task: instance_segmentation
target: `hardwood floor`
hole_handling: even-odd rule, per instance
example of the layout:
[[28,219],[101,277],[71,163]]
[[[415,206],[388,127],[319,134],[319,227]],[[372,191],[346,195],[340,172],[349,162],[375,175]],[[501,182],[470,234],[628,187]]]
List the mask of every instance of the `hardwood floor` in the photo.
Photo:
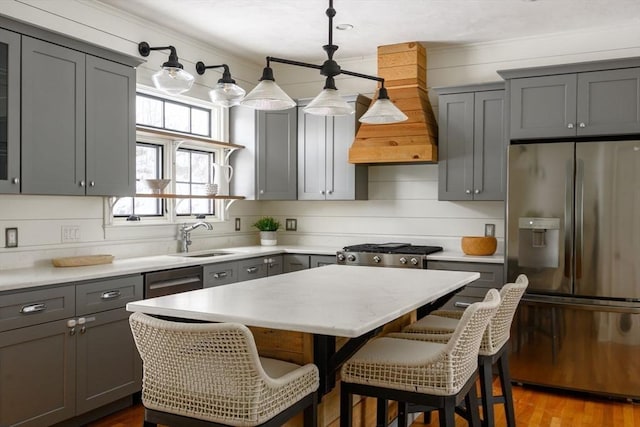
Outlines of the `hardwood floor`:
[[[640,427],[640,404],[560,392],[554,392],[537,388],[514,386],[513,390],[517,424],[520,427]],[[142,427],[143,409],[141,405],[137,405],[90,424],[89,427]],[[421,415],[411,427],[438,427],[438,417],[435,413],[430,424],[423,423]],[[496,427],[505,427],[504,411],[500,405],[496,405]],[[466,426],[466,422],[462,418],[456,417],[456,426]]]

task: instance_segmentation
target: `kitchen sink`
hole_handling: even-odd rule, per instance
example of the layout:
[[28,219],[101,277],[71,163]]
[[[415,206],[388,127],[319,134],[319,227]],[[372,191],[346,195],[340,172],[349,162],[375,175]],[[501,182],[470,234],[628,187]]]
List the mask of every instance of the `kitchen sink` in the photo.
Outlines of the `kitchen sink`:
[[231,255],[234,253],[232,252],[213,251],[215,252],[197,253],[180,253],[174,254],[174,256],[187,257],[203,258],[208,257],[222,256],[227,255]]

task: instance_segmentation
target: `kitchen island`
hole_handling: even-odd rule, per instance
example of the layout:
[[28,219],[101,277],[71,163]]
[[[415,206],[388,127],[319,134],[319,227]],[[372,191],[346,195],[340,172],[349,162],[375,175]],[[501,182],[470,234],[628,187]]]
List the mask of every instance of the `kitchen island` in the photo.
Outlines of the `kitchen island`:
[[320,425],[329,425],[339,414],[332,400],[337,399],[336,375],[342,363],[346,360],[371,337],[381,332],[388,325],[399,320],[404,323],[415,319],[415,310],[448,295],[480,277],[479,273],[415,269],[404,269],[330,265],[324,267],[232,284],[128,303],[127,310],[180,319],[215,322],[238,322],[251,327],[261,354],[270,357],[278,357],[297,363],[315,362],[320,371],[320,394],[324,396],[319,415]]

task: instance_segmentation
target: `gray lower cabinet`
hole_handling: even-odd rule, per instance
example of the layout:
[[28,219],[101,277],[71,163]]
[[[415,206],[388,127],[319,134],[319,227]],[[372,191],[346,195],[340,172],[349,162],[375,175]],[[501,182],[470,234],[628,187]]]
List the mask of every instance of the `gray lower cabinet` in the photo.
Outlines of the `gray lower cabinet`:
[[277,111],[259,111],[241,106],[237,106],[230,109],[229,125],[230,143],[243,145],[245,148],[232,154],[229,162],[234,168],[234,176],[230,183],[230,194],[235,195],[242,195],[248,200],[296,200],[296,181],[297,177],[296,158],[297,147],[296,122],[296,108]]
[[335,255],[310,255],[310,268],[315,268],[338,263]]
[[439,161],[438,200],[504,200],[506,187],[506,149],[508,141],[506,135],[505,119],[504,86],[503,82],[489,84],[442,88],[435,89],[439,95]]
[[336,263],[336,259],[335,255],[317,255],[295,254],[285,254],[283,264],[284,265],[283,272],[286,273],[301,270],[312,268],[315,268]]
[[302,270],[310,268],[310,256],[302,254],[283,254],[283,272],[286,273]]
[[504,284],[504,269],[503,264],[489,263],[477,263],[450,261],[427,261],[427,268],[435,270],[470,271],[480,273],[480,278],[469,284],[444,304],[443,309],[452,310],[464,310],[467,304],[481,301],[485,296],[487,291],[492,288],[500,290]]
[[29,194],[125,196],[135,194],[135,68],[91,56],[75,50],[34,38],[22,36],[22,99],[21,112],[22,154],[21,159],[22,193]]
[[0,29],[0,193],[19,193],[20,189],[19,181],[20,177],[20,34]]
[[218,286],[236,282],[239,280],[238,275],[239,267],[237,261],[233,261],[229,262],[225,262],[203,265],[203,276],[204,288],[206,288]]
[[141,389],[142,365],[128,325],[129,313],[124,309],[127,302],[142,299],[142,276],[134,275],[79,284],[3,293],[0,298],[0,426],[18,425],[38,427],[50,425],[78,416],[132,394]]
[[272,255],[270,256],[253,258],[242,260],[238,262],[238,281],[242,281],[271,276],[283,273],[283,255]]
[[[508,88],[511,112],[510,125],[510,136],[511,140],[528,139],[635,134],[640,133],[640,67],[578,72],[569,72],[573,68],[569,65],[538,71],[534,69],[527,74],[544,71],[545,75],[508,79],[512,72],[505,72]],[[576,65],[575,68],[607,67],[607,62],[594,65],[586,66]],[[512,73],[526,73],[526,70],[517,70]]]
[[300,100],[298,106],[298,200],[360,200],[368,198],[368,167],[364,165],[355,165],[348,162],[349,150],[354,140],[359,124],[358,119],[365,112],[369,105],[370,99],[361,95],[346,98],[347,102],[352,105],[357,113],[349,116],[321,116],[304,113],[304,108],[312,99]]

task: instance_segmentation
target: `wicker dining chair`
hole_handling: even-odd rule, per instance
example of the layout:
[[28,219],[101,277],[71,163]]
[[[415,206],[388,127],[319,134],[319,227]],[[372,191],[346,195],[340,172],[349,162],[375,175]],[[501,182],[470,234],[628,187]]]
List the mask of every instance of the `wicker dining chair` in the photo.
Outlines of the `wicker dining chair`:
[[259,357],[252,333],[246,326],[234,323],[186,323],[163,320],[140,313],[133,313],[130,317],[130,324],[136,345],[143,361],[143,379],[142,402],[145,409],[145,427],[161,424],[172,426],[280,426],[299,412],[304,411],[304,427],[315,427],[317,423],[317,391],[319,384],[318,368],[313,363],[302,366],[273,359]]
[[[447,343],[443,343],[383,337],[374,339],[366,344],[341,367],[340,427],[350,427],[352,422],[351,394],[376,397],[378,401],[378,417],[387,411],[381,411],[381,407],[386,408],[386,400],[398,400],[398,427],[407,427],[407,405],[412,404],[438,409],[440,414],[440,425],[446,427],[455,426],[455,407],[464,400],[469,409],[468,421],[473,427],[480,424],[475,386],[477,375],[478,352],[484,331],[499,305],[500,299],[499,293],[492,289],[488,293],[483,302],[474,303],[467,308]],[[378,419],[378,425],[386,425],[387,419]]]
[[[520,300],[528,285],[528,279],[525,274],[520,274],[514,283],[505,284],[500,291],[501,302],[499,307],[485,331],[480,347],[478,358],[481,388],[481,399],[483,411],[483,425],[490,427],[495,425],[494,403],[503,403],[508,427],[515,427],[515,415],[511,387],[511,380],[509,372],[509,353],[507,344],[510,337],[511,324]],[[460,322],[463,312],[450,310],[437,310],[405,327],[401,333],[388,334],[391,337],[409,339],[425,339],[438,342],[447,342],[449,338]],[[493,395],[492,378],[492,367],[496,363],[503,395],[497,396]],[[422,334],[429,334],[426,338]]]

